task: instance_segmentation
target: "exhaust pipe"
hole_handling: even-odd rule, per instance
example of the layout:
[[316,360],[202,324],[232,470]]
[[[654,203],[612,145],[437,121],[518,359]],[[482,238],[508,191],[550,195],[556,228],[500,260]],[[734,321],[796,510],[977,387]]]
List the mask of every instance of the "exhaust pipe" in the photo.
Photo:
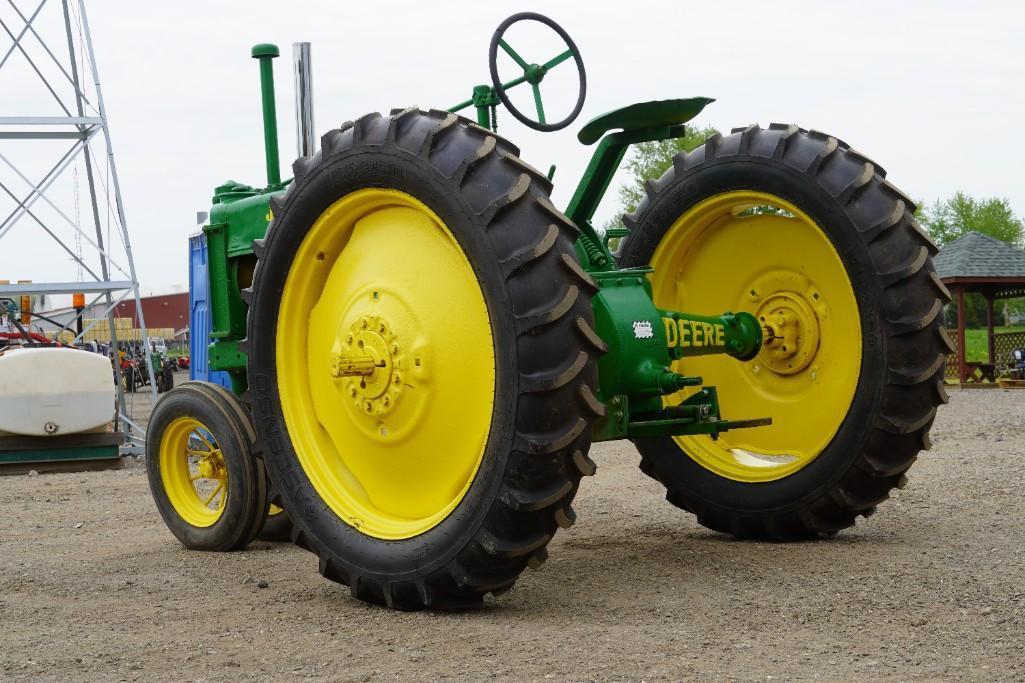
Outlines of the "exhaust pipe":
[[293,44],[293,56],[295,91],[295,102],[297,149],[299,157],[309,157],[315,154],[317,150],[317,141],[314,126],[312,80],[311,47],[310,42],[299,42]]
[[276,45],[267,43],[254,45],[251,52],[252,57],[259,61],[265,145],[265,155],[267,170],[268,187],[277,186],[281,184],[277,130],[276,109],[272,60],[279,56],[279,50]]

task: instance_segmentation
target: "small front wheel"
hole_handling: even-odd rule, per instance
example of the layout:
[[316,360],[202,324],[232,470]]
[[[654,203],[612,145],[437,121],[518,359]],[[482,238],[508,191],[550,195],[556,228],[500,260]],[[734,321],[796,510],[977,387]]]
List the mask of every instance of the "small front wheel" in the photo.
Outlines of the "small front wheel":
[[174,380],[173,371],[169,366],[162,369],[160,376],[161,380],[158,388],[160,392],[167,392],[174,388]]
[[168,392],[157,404],[147,429],[146,466],[150,487],[160,515],[176,538],[188,549],[214,551],[229,551],[243,548],[255,538],[267,508],[267,485],[263,462],[254,452],[251,426],[246,424],[247,414],[235,396],[215,385],[204,382],[189,382]]

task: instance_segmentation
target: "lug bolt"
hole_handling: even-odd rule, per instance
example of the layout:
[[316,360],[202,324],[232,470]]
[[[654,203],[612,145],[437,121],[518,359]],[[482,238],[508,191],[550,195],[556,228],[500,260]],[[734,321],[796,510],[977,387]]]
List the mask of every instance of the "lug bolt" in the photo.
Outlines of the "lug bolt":
[[361,320],[361,328],[366,330],[368,326],[368,322],[365,318]]
[[398,354],[399,350],[397,345],[393,344],[391,348],[391,353],[394,354]]
[[389,396],[385,396],[383,399],[383,403],[385,406],[389,406],[391,402],[391,400]]

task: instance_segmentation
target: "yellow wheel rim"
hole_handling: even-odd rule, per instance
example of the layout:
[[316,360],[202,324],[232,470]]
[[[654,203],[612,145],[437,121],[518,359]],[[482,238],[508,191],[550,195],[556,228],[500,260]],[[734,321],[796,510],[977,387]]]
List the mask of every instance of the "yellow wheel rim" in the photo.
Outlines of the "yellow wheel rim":
[[[654,302],[661,308],[699,313],[747,311],[759,317],[769,334],[757,358],[743,363],[722,355],[683,359],[675,364],[676,371],[699,376],[717,387],[724,419],[772,417],[773,425],[726,432],[716,442],[706,436],[673,437],[690,458],[718,475],[741,482],[768,482],[788,476],[809,464],[828,446],[847,414],[858,384],[862,347],[860,319],[852,285],[836,249],[821,228],[796,206],[774,195],[750,191],[733,191],[710,197],[690,209],[670,226],[651,259]],[[698,390],[689,389],[668,399],[674,404]]]
[[168,499],[177,514],[187,523],[196,527],[210,527],[221,518],[226,504],[228,492],[228,477],[227,468],[221,449],[208,428],[199,421],[190,417],[180,417],[172,421],[165,430],[160,442],[159,459],[162,483]]
[[300,464],[322,500],[345,522],[371,537],[402,540],[422,533],[442,522],[465,496],[480,465],[489,436],[495,389],[494,350],[489,315],[478,280],[460,245],[440,218],[408,193],[384,189],[364,189],[337,200],[315,222],[302,242],[289,271],[281,298],[276,337],[277,376],[283,416]]
[[272,517],[276,516],[285,511],[280,507],[274,504],[270,504],[268,509],[267,516]]

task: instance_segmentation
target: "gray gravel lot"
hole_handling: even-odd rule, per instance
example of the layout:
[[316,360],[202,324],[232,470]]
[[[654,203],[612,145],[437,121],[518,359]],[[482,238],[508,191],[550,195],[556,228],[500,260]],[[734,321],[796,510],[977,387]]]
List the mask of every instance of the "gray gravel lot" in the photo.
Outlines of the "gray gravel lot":
[[910,470],[910,484],[870,518],[831,540],[787,545],[738,541],[700,528],[691,516],[664,502],[659,486],[639,473],[630,444],[603,444],[592,451],[599,475],[584,482],[576,504],[578,523],[551,543],[549,562],[479,611],[452,614],[398,613],[363,605],[317,574],[315,557],[293,546],[256,543],[246,553],[208,554],[184,551],[164,527],[151,501],[141,463],[119,471],[0,477],[0,680],[356,680],[461,679],[544,680],[1025,680],[1025,391],[953,391],[933,430],[933,448]]

